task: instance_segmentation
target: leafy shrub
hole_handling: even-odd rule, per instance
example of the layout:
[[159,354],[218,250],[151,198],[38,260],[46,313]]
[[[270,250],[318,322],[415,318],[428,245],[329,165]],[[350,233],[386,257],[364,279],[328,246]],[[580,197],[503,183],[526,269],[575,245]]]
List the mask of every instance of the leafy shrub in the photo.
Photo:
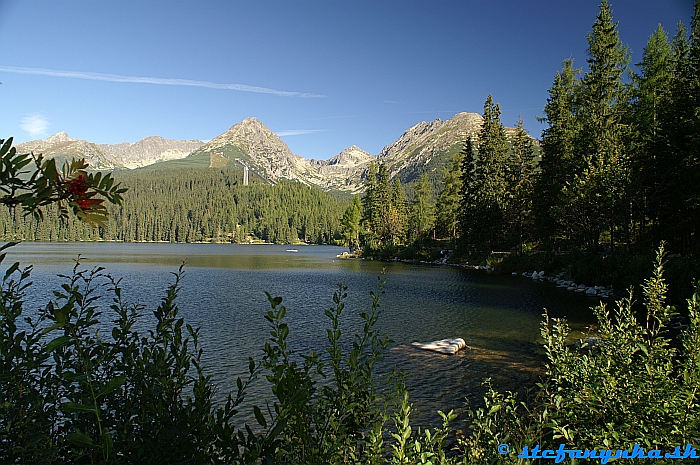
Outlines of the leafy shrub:
[[[565,320],[552,319],[545,313],[541,331],[548,358],[546,376],[531,402],[517,401],[514,393],[500,394],[491,389],[485,399],[487,407],[471,412],[471,434],[460,441],[466,460],[476,463],[516,463],[518,451],[525,445],[540,445],[544,448],[556,449],[562,443],[567,443],[567,448],[627,450],[637,444],[648,449],[656,448],[668,451],[676,447],[700,443],[700,287],[688,301],[689,325],[674,337],[673,308],[665,304],[667,289],[663,276],[663,246],[658,252],[653,276],[643,283],[645,317],[641,322],[635,316],[632,293],[619,302],[612,314],[604,304],[594,309],[599,325],[598,339],[587,339],[574,348],[567,344],[569,329]],[[496,447],[504,442],[516,445],[508,456],[498,456]]]
[[[377,395],[372,371],[390,340],[374,328],[378,318],[381,287],[372,294],[372,311],[359,313],[365,324],[362,333],[355,335],[347,353],[341,344],[340,316],[345,306],[346,288],[340,285],[333,298],[335,306],[325,311],[330,323],[326,354],[299,355],[287,346],[289,327],[284,321],[286,310],[280,297],[268,296],[272,309],[265,314],[271,329],[260,365],[250,358],[249,377],[237,380],[237,393],[229,394],[223,407],[215,407],[212,400],[214,386],[201,365],[202,350],[198,346],[199,332],[178,316],[177,298],[182,267],[154,312],[155,327],[145,335],[134,329],[145,308],[124,302],[119,282],[100,269],[82,270],[78,263],[36,321],[22,317],[31,268],[20,269],[17,262],[6,270],[0,293],[0,457],[1,463],[291,463],[388,463],[427,463],[437,463],[430,457],[444,457],[443,442],[454,414],[444,415],[445,427],[436,431],[412,432],[409,424],[410,406],[405,386],[397,384],[398,411],[393,416],[396,444],[385,442],[390,401]],[[236,415],[249,385],[263,373],[276,400],[265,412],[258,406],[252,407],[260,429],[240,424]],[[107,310],[100,309],[105,287],[112,300]]]

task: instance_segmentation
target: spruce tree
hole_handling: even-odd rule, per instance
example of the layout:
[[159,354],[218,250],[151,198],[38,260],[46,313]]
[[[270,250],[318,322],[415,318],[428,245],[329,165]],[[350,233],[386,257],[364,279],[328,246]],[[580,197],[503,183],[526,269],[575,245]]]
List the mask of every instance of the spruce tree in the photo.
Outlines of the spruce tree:
[[477,241],[477,235],[480,226],[478,216],[478,195],[475,171],[476,159],[476,151],[471,134],[469,135],[463,147],[461,160],[460,205],[458,215],[458,222],[460,230],[460,244],[469,254],[475,251],[474,245]]
[[395,177],[392,183],[392,197],[390,211],[390,228],[392,239],[395,244],[404,244],[408,236],[409,218],[409,205],[405,190],[399,178]]
[[554,247],[557,238],[565,228],[557,212],[563,205],[562,190],[569,183],[583,170],[583,157],[577,156],[575,149],[575,141],[580,128],[580,120],[577,116],[577,100],[580,84],[577,77],[581,70],[573,68],[573,60],[569,59],[563,62],[562,70],[556,73],[544,111],[543,121],[549,126],[542,131],[541,156],[535,190],[537,194],[533,200],[533,212],[538,236],[548,250]]
[[359,247],[360,222],[362,214],[362,205],[359,195],[355,195],[352,202],[345,211],[341,221],[341,226],[343,238],[346,245],[353,251]]
[[588,59],[589,71],[583,76],[578,111],[581,129],[575,143],[575,149],[584,156],[584,169],[569,185],[564,187],[564,202],[559,213],[565,218],[574,239],[592,251],[597,250],[601,233],[606,229],[609,233],[609,239],[612,249],[617,225],[621,222],[619,217],[620,199],[625,198],[626,180],[628,173],[624,118],[627,107],[627,89],[622,80],[629,60],[627,47],[623,46],[618,35],[617,24],[613,22],[611,9],[607,0],[603,0],[592,31],[588,36]]
[[658,225],[658,214],[652,209],[653,199],[659,195],[665,169],[659,156],[658,149],[663,111],[669,106],[674,65],[672,48],[668,37],[660,24],[650,37],[644,50],[642,59],[638,66],[640,72],[634,75],[634,94],[631,123],[633,134],[631,150],[633,177],[632,217],[639,236],[647,235],[647,222]]
[[412,204],[413,208],[413,220],[416,236],[419,237],[426,231],[432,228],[434,223],[434,217],[433,194],[432,185],[429,180],[427,173],[423,173],[420,177],[414,189],[415,191],[414,199]]
[[436,203],[436,227],[437,233],[441,238],[448,237],[456,239],[457,234],[460,206],[460,198],[462,187],[461,169],[465,152],[465,149],[453,155],[449,167],[445,167],[442,172],[443,176],[441,181],[442,187]]
[[487,253],[503,245],[504,239],[504,211],[507,201],[507,189],[508,141],[505,129],[500,120],[500,105],[493,102],[492,96],[489,95],[484,105],[483,124],[479,133],[478,146],[478,157],[475,164],[474,177],[474,189],[477,193],[476,204],[476,216],[479,220],[478,228],[473,231],[474,246],[479,253]]
[[528,229],[532,206],[534,175],[537,164],[535,157],[535,148],[532,138],[524,131],[522,117],[517,122],[515,135],[512,142],[512,147],[507,167],[508,199],[504,211],[510,238],[512,238],[510,242],[517,245],[517,253],[522,254],[524,241]]

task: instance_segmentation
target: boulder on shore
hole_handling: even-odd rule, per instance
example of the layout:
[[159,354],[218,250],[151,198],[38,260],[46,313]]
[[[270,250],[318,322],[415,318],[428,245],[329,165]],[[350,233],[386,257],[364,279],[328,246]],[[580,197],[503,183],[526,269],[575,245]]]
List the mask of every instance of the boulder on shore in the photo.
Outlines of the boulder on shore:
[[425,343],[413,342],[411,346],[424,350],[428,350],[444,354],[456,354],[460,350],[466,347],[466,342],[461,338],[448,338],[440,340]]

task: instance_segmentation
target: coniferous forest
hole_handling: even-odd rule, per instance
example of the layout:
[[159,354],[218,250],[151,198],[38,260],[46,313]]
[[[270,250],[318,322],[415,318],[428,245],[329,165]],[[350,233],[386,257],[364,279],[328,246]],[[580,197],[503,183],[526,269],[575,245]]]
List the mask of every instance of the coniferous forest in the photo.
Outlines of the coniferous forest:
[[442,183],[433,191],[424,179],[412,186],[412,201],[408,201],[398,181],[390,182],[385,168],[370,167],[360,223],[350,225],[343,220],[344,231],[358,230],[359,241],[370,254],[388,256],[405,247],[414,253],[420,249],[415,243],[431,238],[449,239],[453,245],[444,244],[438,248],[456,248],[459,258],[483,261],[494,251],[519,256],[531,251],[545,256],[537,261],[544,268],[553,262],[556,255],[575,254],[589,263],[603,257],[642,255],[651,256],[662,240],[675,255],[691,256],[700,252],[700,16],[697,3],[689,29],[680,22],[672,38],[660,25],[651,34],[640,58],[633,62],[631,52],[621,41],[609,4],[604,1],[587,39],[588,47],[585,71],[568,58],[554,77],[541,119],[545,126],[539,142],[528,136],[519,121],[515,133],[507,134],[500,117],[502,108],[489,94],[484,105],[481,131],[464,141],[464,146],[442,173]]
[[347,202],[301,183],[285,181],[273,186],[254,180],[247,186],[242,186],[242,171],[229,168],[219,169],[153,169],[119,172],[115,175],[128,192],[121,206],[108,205],[108,220],[96,229],[73,217],[60,222],[56,206],[45,209],[43,222],[19,211],[10,212],[6,209],[0,212],[1,240],[54,241],[107,240],[133,242],[142,241],[189,242],[222,242],[245,243],[253,239],[274,243],[295,243],[301,241],[314,244],[329,244],[339,233],[339,219]]

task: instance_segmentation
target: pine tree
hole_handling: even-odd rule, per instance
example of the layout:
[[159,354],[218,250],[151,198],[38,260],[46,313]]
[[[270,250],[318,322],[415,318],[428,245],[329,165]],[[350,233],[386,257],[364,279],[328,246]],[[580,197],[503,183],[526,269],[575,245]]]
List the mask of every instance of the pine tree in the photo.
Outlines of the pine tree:
[[517,244],[517,253],[522,255],[523,247],[523,241],[528,228],[532,206],[532,202],[534,182],[534,175],[537,164],[535,158],[535,151],[533,139],[524,131],[522,117],[517,121],[516,133],[512,143],[512,148],[507,167],[508,195],[508,200],[504,209],[506,222],[510,231],[509,236],[515,239],[510,243]]
[[390,209],[390,228],[392,240],[394,244],[404,244],[408,236],[409,216],[409,208],[408,201],[405,190],[399,178],[395,177],[392,183],[392,197]]
[[583,76],[578,111],[581,129],[574,146],[585,157],[585,165],[582,173],[563,189],[564,201],[559,212],[566,219],[572,236],[591,250],[597,250],[601,233],[607,229],[612,250],[616,227],[621,221],[618,214],[620,200],[626,196],[626,179],[628,175],[627,156],[624,140],[625,133],[624,118],[628,99],[622,77],[627,68],[629,50],[621,43],[617,30],[617,24],[613,22],[611,9],[607,0],[603,0],[592,32],[588,34],[588,59],[589,71]]
[[346,210],[341,221],[342,235],[346,245],[353,251],[359,247],[360,222],[362,215],[362,205],[359,195],[355,195],[352,202]]
[[700,1],[696,0],[689,38],[681,22],[672,43],[674,70],[668,107],[661,114],[658,142],[655,147],[658,153],[659,163],[663,168],[659,182],[659,190],[651,201],[652,209],[658,217],[655,238],[663,238],[669,241],[669,245],[685,252],[700,250],[700,185],[698,178],[700,163],[700,95]]
[[433,194],[432,185],[429,180],[427,173],[423,173],[420,177],[417,184],[414,189],[415,193],[414,199],[412,203],[413,211],[413,220],[416,236],[419,237],[426,231],[432,228],[434,223],[434,217]]
[[649,39],[643,54],[642,60],[638,65],[641,71],[633,76],[635,85],[631,125],[633,130],[632,157],[633,182],[632,218],[639,231],[638,235],[645,235],[648,221],[658,225],[658,215],[652,208],[652,200],[659,194],[665,167],[661,164],[658,155],[658,143],[663,111],[669,105],[674,66],[673,53],[668,37],[660,24]]
[[453,155],[449,167],[443,168],[442,187],[436,203],[436,227],[437,233],[441,238],[448,237],[456,239],[457,235],[460,206],[460,198],[462,187],[461,169],[465,151],[465,149]]
[[553,247],[557,238],[565,228],[562,226],[561,219],[556,212],[563,205],[562,190],[569,183],[583,170],[583,158],[578,156],[574,148],[575,140],[579,131],[580,121],[577,115],[576,103],[580,84],[577,77],[581,70],[573,68],[573,60],[564,60],[562,70],[556,73],[544,111],[543,121],[549,125],[543,130],[541,146],[542,152],[535,188],[537,194],[533,202],[533,211],[538,236],[550,250]]
[[476,161],[477,160],[473,141],[470,134],[466,140],[462,153],[461,176],[460,204],[458,214],[458,222],[460,229],[460,243],[463,248],[470,253],[475,251],[474,245],[477,241],[477,236],[480,227],[478,215],[478,197],[475,169]]
[[471,228],[473,245],[478,253],[487,253],[503,245],[504,241],[504,210],[507,200],[507,189],[508,141],[504,126],[500,123],[500,105],[494,103],[490,94],[484,105],[483,124],[478,136],[478,154],[474,169],[474,181],[472,190],[476,195],[474,216],[473,220],[477,220]]

